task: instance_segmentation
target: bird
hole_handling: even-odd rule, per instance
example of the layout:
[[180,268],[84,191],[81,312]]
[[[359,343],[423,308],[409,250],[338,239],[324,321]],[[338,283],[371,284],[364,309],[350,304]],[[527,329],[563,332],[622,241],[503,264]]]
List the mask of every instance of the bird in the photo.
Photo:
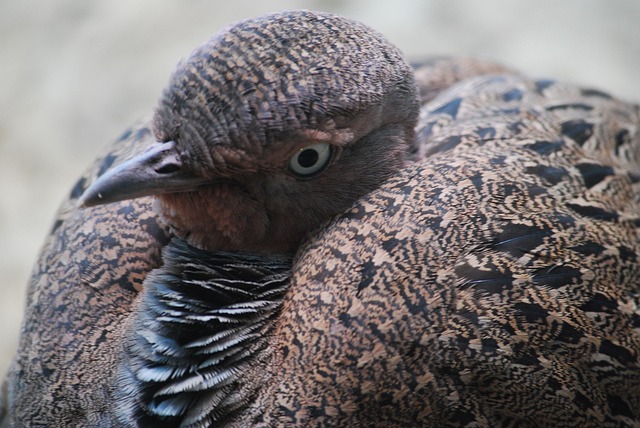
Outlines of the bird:
[[18,354],[9,373],[5,400],[10,424],[110,426],[635,426],[640,420],[640,322],[638,274],[638,164],[640,108],[596,90],[544,79],[532,79],[500,66],[472,60],[433,59],[414,70],[380,34],[354,21],[323,13],[295,10],[247,20],[224,29],[178,65],[150,121],[129,130],[90,167],[61,208],[32,275]]

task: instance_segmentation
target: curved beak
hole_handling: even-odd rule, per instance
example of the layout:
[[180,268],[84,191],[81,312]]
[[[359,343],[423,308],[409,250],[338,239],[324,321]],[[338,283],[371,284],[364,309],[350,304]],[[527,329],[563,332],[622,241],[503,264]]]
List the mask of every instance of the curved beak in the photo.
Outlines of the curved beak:
[[101,176],[85,190],[79,201],[81,205],[87,207],[141,197],[165,193],[171,193],[195,190],[199,186],[210,182],[210,180],[185,173],[181,158],[176,148],[175,142],[171,141],[164,143],[156,143],[146,152],[119,165]]

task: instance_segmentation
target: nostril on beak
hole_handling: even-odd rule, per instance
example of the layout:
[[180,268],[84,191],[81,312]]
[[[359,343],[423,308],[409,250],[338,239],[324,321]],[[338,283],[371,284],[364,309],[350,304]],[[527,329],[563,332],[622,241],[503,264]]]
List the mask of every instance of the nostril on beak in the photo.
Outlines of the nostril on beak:
[[179,165],[174,163],[169,163],[156,168],[155,171],[159,174],[170,174],[178,171],[181,169]]

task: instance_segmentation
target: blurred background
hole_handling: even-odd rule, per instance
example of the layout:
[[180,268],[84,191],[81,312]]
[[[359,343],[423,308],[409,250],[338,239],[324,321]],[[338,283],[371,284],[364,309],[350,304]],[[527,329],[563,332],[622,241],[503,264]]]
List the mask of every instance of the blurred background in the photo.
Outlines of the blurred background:
[[361,20],[383,33],[413,59],[429,55],[467,55],[494,59],[537,77],[552,77],[602,89],[622,98],[640,103],[640,0],[491,0],[297,1],[247,1],[219,2],[199,0],[48,0],[3,0],[0,4],[0,372],[2,378],[17,344],[26,285],[32,265],[59,203],[102,146],[114,139],[133,121],[149,115],[176,62],[225,24],[244,18],[278,10],[303,8],[328,11]]

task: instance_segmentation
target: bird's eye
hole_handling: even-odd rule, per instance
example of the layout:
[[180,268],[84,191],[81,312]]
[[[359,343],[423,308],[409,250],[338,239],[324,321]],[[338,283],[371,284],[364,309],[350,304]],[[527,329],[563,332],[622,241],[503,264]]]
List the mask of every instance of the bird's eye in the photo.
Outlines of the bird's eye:
[[319,174],[328,166],[332,159],[332,145],[325,143],[318,143],[304,148],[298,151],[289,161],[289,168],[296,176],[304,178],[309,178]]

